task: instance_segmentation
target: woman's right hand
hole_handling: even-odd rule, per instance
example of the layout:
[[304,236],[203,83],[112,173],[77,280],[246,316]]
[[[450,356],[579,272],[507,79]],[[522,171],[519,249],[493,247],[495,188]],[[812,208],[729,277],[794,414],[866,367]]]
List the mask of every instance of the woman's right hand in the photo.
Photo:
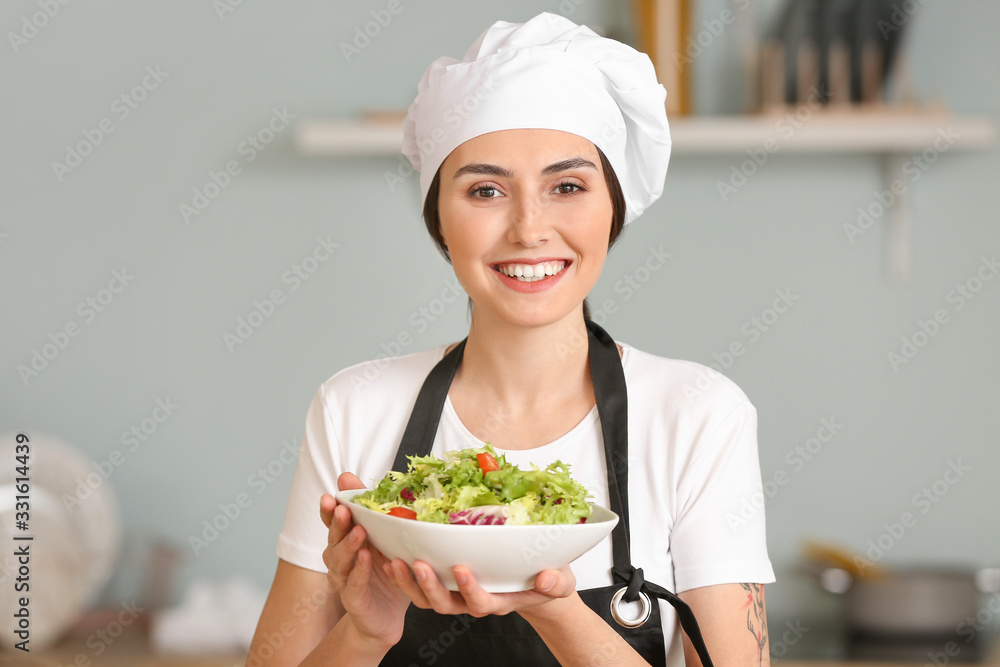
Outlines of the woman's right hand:
[[[375,548],[367,544],[364,528],[353,523],[350,511],[329,494],[321,496],[320,514],[329,531],[328,546],[322,555],[328,570],[327,578],[339,595],[342,604],[356,630],[364,636],[389,645],[397,643],[402,635],[405,613],[411,600],[393,581],[385,569],[390,561]],[[338,479],[339,490],[365,488],[361,480],[351,473],[344,473]]]

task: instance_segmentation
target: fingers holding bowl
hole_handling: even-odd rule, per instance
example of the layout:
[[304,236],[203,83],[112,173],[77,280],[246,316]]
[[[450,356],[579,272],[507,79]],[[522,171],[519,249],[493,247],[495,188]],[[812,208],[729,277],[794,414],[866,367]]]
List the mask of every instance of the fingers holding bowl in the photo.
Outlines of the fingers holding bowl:
[[568,564],[559,570],[547,570],[540,572],[536,578],[536,583],[535,590],[544,595],[551,598],[562,598],[571,595],[576,589],[576,581],[575,576]]
[[471,613],[461,592],[454,592],[447,588],[430,565],[420,560],[414,562],[412,570],[416,577],[417,583],[422,593],[435,611],[444,614]]
[[442,611],[441,603],[450,602],[461,596],[456,592],[450,590],[443,584],[433,568],[426,563],[418,560],[410,565],[400,558],[395,558],[390,562],[391,575],[393,582],[408,594],[416,605],[422,608],[433,608],[440,613],[460,613],[455,611],[446,612]]
[[[463,613],[478,617],[494,614],[501,615],[536,606],[558,598],[565,598],[575,593],[575,578],[568,566],[558,570],[547,570],[540,573],[536,579],[536,588],[510,593],[493,593],[482,588],[470,568],[458,564],[452,568],[459,591],[452,591],[447,588],[429,565],[421,561],[415,561],[411,567],[401,559],[397,558],[386,564],[384,571],[394,584],[406,594],[414,605],[423,609],[432,609],[438,613],[451,615]],[[550,584],[546,590],[540,590],[539,585]]]
[[325,526],[329,529],[331,525],[334,510],[339,503],[331,494],[322,494],[320,501],[320,517]]
[[328,544],[332,546],[339,543],[350,531],[353,525],[351,514],[348,508],[342,507],[342,503],[330,494],[324,494],[320,501],[320,515],[321,519],[328,530]]
[[464,566],[454,566],[452,570],[461,595],[465,602],[469,614],[476,617],[480,617],[490,614],[505,615],[514,609],[508,609],[495,594],[485,591],[478,583],[470,569]]
[[336,503],[332,510],[328,513],[329,523],[328,545],[323,554],[324,563],[328,569],[328,579],[335,589],[340,591],[348,584],[348,578],[355,566],[359,552],[365,543],[367,535],[363,527],[353,523],[348,509]]

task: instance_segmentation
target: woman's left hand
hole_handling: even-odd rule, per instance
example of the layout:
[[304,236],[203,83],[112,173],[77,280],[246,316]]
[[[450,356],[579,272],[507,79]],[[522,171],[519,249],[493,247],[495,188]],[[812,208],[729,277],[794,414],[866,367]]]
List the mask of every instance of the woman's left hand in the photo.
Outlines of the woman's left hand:
[[429,565],[419,560],[414,562],[412,571],[402,559],[397,558],[385,566],[390,569],[393,582],[408,595],[415,606],[425,609],[431,609],[441,614],[468,614],[478,618],[492,614],[501,615],[538,606],[554,600],[571,596],[575,591],[576,583],[575,576],[568,565],[558,570],[544,570],[537,575],[535,589],[511,593],[489,593],[480,587],[469,569],[464,566],[454,566],[453,571],[459,587],[458,592],[448,590]]

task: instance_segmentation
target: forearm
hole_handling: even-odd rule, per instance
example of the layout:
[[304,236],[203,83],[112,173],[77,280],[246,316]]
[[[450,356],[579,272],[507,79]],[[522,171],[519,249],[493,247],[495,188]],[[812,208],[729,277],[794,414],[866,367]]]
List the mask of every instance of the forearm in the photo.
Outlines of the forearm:
[[551,601],[536,608],[526,609],[519,612],[532,626],[552,652],[561,665],[596,667],[607,665],[634,665],[649,666],[646,661],[611,627],[582,601],[578,594],[574,593],[571,597]]
[[[690,606],[696,616],[707,647],[715,664],[745,667],[766,667],[770,665],[768,636],[763,585],[752,583],[714,585],[692,589],[680,593],[679,597]],[[684,645],[686,664],[693,667],[700,667],[701,663],[689,638],[685,634]]]
[[392,646],[364,637],[358,632],[348,616],[344,615],[316,648],[300,663],[300,667],[326,667],[330,665],[350,664],[354,667],[377,666]]

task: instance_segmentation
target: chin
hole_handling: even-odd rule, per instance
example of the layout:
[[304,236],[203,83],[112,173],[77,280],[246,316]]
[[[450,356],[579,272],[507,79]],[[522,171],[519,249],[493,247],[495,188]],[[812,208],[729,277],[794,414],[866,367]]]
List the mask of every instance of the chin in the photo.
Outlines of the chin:
[[535,308],[525,308],[496,311],[491,312],[491,318],[495,318],[513,326],[525,328],[537,328],[557,324],[578,314],[582,320],[582,301],[574,307],[556,308],[551,306]]

